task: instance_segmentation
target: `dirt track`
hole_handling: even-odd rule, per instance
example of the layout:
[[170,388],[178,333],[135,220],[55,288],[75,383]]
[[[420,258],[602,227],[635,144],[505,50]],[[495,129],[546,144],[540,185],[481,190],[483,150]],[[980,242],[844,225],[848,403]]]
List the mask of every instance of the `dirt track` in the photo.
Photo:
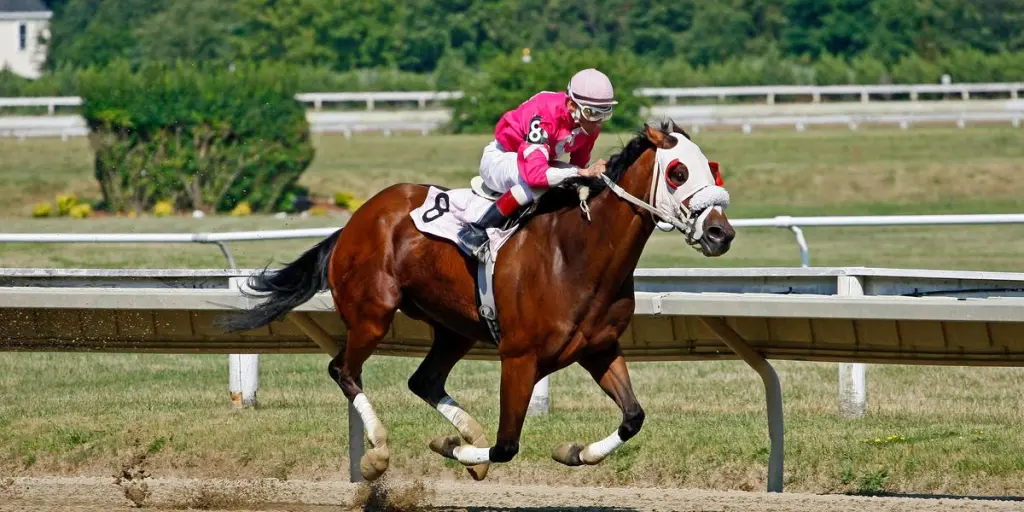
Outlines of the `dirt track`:
[[363,509],[386,510],[385,502],[394,510],[497,510],[538,509],[583,511],[642,510],[687,511],[780,511],[807,512],[860,510],[883,511],[929,511],[1024,510],[1024,502],[950,499],[887,498],[701,491],[659,488],[586,488],[454,483],[400,482],[387,487],[380,486],[372,499],[369,486],[335,481],[291,481],[267,480],[230,481],[220,480],[144,479],[142,483],[119,481],[113,478],[74,477],[0,479],[0,510],[34,510],[43,511],[130,510],[141,506],[147,510],[175,510],[192,509],[241,511],[274,510],[315,511]]

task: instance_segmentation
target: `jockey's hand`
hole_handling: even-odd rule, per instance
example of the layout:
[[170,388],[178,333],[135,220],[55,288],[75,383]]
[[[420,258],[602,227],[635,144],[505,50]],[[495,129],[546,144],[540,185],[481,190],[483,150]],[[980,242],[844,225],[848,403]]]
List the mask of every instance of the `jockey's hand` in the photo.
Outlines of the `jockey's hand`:
[[598,177],[606,171],[606,167],[607,161],[602,159],[598,161],[592,165],[586,168],[579,171],[580,176],[590,178],[594,178]]

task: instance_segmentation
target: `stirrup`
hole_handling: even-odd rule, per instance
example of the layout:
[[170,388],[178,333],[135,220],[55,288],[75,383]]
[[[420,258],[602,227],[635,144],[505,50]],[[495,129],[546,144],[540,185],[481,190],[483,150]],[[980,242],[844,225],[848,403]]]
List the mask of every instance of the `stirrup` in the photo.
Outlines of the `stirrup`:
[[[487,236],[486,229],[471,224],[464,227],[459,234],[459,240],[470,252],[474,256],[480,258],[482,253],[484,255],[489,247],[489,237]],[[467,243],[465,234],[468,235],[474,235],[478,233],[482,234],[482,241],[474,247]]]

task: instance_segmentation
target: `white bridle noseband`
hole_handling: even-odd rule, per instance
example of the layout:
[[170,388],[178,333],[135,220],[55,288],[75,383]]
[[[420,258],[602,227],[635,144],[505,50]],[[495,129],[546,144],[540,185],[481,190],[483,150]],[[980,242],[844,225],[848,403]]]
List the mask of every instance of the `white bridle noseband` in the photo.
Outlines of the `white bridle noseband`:
[[[677,229],[684,234],[686,243],[699,251],[698,244],[703,235],[703,223],[712,210],[718,208],[720,212],[728,207],[730,199],[728,191],[717,185],[707,159],[698,146],[681,134],[668,134],[678,141],[674,148],[666,149],[657,148],[648,203],[627,192],[603,173],[601,177],[607,185],[616,195],[630,203],[651,212],[655,218],[671,225],[668,229],[657,227],[666,231]],[[668,181],[667,168],[674,160],[686,166],[690,174],[686,181],[673,191],[673,184]],[[689,208],[682,203],[690,198]],[[583,201],[582,206],[587,210]]]

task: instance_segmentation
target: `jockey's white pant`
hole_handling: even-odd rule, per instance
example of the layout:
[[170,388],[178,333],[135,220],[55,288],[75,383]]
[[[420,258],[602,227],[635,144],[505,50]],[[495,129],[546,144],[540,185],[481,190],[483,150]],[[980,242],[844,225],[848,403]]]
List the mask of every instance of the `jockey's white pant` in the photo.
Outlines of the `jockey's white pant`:
[[[495,140],[493,140],[485,146],[481,158],[479,172],[486,186],[492,190],[501,193],[510,191],[518,204],[522,206],[530,203],[548,190],[544,188],[529,187],[521,176],[518,167],[518,154],[513,151],[507,151]],[[555,160],[549,164],[553,167],[574,167],[569,163]]]

